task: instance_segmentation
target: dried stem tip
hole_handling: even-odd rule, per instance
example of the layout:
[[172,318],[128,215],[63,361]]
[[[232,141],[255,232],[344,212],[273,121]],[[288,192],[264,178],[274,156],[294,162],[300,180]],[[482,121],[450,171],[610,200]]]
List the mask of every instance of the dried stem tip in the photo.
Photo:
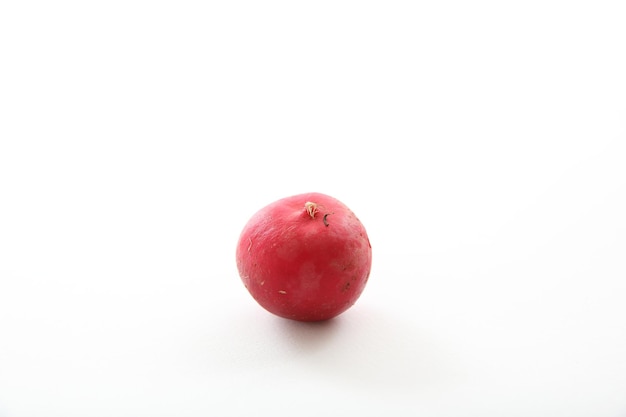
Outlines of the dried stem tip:
[[312,219],[315,215],[318,212],[317,205],[318,204],[311,202],[306,202],[305,205],[305,209]]

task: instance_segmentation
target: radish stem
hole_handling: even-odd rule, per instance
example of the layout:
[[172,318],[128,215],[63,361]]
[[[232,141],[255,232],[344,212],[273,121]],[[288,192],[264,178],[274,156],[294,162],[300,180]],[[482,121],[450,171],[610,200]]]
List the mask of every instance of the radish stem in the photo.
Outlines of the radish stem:
[[318,212],[317,205],[316,203],[312,202],[306,202],[305,205],[305,209],[312,219],[315,215]]

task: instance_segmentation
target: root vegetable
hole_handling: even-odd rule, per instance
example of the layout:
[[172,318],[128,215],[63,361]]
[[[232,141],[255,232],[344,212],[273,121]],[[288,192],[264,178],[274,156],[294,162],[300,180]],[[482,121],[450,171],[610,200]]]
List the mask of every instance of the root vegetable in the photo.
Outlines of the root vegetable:
[[264,308],[275,315],[299,321],[320,321],[330,319],[344,312],[356,302],[364,289],[370,274],[372,258],[372,249],[364,226],[349,208],[337,199],[320,193],[307,193],[281,199],[259,210],[248,222],[241,233],[236,250],[236,259],[239,275],[252,297]]

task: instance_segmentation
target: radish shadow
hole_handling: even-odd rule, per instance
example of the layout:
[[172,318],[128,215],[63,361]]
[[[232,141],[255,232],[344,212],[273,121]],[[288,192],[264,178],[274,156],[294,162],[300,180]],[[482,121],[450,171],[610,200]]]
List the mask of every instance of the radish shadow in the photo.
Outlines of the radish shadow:
[[458,363],[446,351],[445,347],[428,332],[417,329],[412,321],[394,317],[384,312],[361,309],[354,309],[326,322],[306,323],[283,321],[277,327],[278,335],[286,346],[291,362],[306,369],[321,380],[340,381],[353,387],[361,387],[367,390],[382,390],[401,395],[417,391],[432,391],[442,384],[447,385],[458,379],[460,371]]
[[444,386],[448,388],[463,376],[457,359],[443,343],[427,331],[415,327],[415,322],[387,311],[380,311],[363,308],[354,308],[335,318],[321,322],[298,322],[274,316],[269,313],[260,314],[257,308],[251,308],[232,315],[229,321],[198,343],[200,357],[194,366],[208,375],[218,372],[226,372],[231,375],[271,375],[288,378],[298,375],[307,375],[307,380],[349,386],[357,390],[386,392],[390,395],[406,396],[416,394],[431,395]]

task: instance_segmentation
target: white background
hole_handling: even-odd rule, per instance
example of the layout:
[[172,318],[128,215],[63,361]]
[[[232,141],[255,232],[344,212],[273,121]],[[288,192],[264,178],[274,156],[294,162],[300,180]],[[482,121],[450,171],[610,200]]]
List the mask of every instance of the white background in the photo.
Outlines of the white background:
[[[251,416],[266,412],[288,416],[356,415],[625,417],[626,401],[626,5],[620,1],[443,2],[358,1],[208,2],[168,1],[47,2],[5,1],[0,8],[0,416]],[[333,195],[351,207],[367,228],[375,256],[369,285],[356,305],[335,320],[314,326],[273,317],[255,303],[238,280],[233,251],[242,226],[257,209],[281,197],[311,190]]]

